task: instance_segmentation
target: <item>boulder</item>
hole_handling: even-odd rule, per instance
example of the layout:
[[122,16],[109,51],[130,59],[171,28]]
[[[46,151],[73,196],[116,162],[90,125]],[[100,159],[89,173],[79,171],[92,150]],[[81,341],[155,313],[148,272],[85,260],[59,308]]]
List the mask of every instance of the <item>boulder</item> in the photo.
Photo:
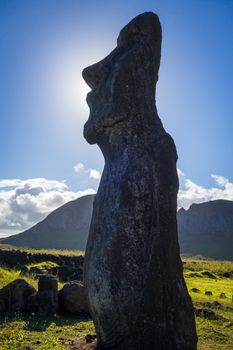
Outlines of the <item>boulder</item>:
[[87,301],[87,294],[85,289],[82,283],[77,281],[73,281],[64,285],[62,289],[60,291],[58,295],[59,301],[59,306],[60,310],[66,313],[76,314],[77,315],[82,313],[86,314],[90,314],[89,313]]
[[46,290],[48,291],[43,291],[32,295],[28,298],[27,307],[27,311],[31,313],[35,314],[39,316],[51,316],[55,314],[58,310],[58,299],[56,295],[54,295],[54,292],[50,291]]
[[35,314],[39,316],[50,316],[54,314],[58,311],[58,285],[57,278],[52,275],[39,275],[38,286],[38,293],[35,293],[28,298],[27,307],[27,311]]
[[0,312],[4,313],[5,312],[24,312],[26,308],[27,302],[29,296],[36,292],[35,288],[28,283],[28,282],[23,279],[17,279],[12,282],[4,287],[0,290]]
[[38,293],[46,291],[50,291],[57,295],[58,291],[58,281],[56,276],[52,275],[43,275],[43,274],[39,276],[38,285]]

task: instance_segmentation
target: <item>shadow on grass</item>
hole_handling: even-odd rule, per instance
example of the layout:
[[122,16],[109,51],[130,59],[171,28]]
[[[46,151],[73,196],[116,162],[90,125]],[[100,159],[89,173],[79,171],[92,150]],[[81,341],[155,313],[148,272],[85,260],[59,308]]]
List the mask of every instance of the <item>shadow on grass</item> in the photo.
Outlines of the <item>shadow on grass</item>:
[[37,331],[39,332],[44,331],[52,324],[54,324],[59,327],[71,326],[77,323],[87,322],[91,321],[90,317],[89,317],[85,315],[76,316],[66,315],[42,316],[21,315],[19,314],[10,314],[4,317],[2,315],[0,318],[0,326],[7,323],[15,322],[19,321],[25,323],[23,327],[24,330],[33,331]]

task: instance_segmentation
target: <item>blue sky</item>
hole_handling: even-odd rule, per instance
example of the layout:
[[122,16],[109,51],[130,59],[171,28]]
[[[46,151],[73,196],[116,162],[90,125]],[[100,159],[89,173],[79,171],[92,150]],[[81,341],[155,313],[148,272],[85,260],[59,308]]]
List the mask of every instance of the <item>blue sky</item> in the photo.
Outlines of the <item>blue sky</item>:
[[[19,231],[29,226],[46,215],[49,211],[89,189],[96,190],[103,165],[103,159],[98,147],[88,145],[82,136],[82,129],[88,114],[85,98],[88,88],[80,76],[83,68],[101,59],[114,48],[119,30],[137,14],[147,11],[153,11],[159,15],[163,30],[162,58],[157,91],[157,105],[159,114],[167,131],[174,137],[179,157],[178,166],[184,174],[180,176],[181,189],[180,198],[185,198],[186,202],[180,204],[188,206],[192,201],[201,201],[220,197],[233,199],[233,165],[231,153],[233,146],[232,130],[233,126],[232,110],[233,52],[233,0],[191,0],[125,1],[95,0],[91,1],[75,0],[14,0],[8,1],[0,0],[0,114],[1,118],[0,141],[1,156],[0,177],[0,232]],[[33,211],[32,219],[26,217]]]

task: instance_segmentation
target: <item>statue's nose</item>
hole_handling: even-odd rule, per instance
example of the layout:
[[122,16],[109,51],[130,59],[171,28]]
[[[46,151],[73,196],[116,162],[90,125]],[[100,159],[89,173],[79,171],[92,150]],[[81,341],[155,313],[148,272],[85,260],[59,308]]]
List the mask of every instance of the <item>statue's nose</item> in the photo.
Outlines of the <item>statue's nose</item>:
[[83,78],[92,90],[94,88],[107,78],[107,70],[105,66],[100,62],[93,65],[89,66],[83,70],[82,74]]

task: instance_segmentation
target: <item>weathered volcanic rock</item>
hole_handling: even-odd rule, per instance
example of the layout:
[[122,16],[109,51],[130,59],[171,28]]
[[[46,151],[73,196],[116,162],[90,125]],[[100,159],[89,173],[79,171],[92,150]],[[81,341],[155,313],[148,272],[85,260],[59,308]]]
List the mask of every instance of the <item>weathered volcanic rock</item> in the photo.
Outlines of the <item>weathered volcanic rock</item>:
[[84,128],[84,135],[87,141],[92,144],[97,143],[105,157],[105,165],[98,192],[94,201],[93,213],[86,252],[84,278],[88,294],[89,308],[95,324],[98,342],[101,349],[168,350],[195,350],[197,341],[192,304],[183,277],[178,245],[176,215],[178,183],[176,168],[177,153],[173,140],[165,131],[158,116],[155,104],[155,87],[158,77],[161,49],[161,29],[158,17],[152,13],[145,13],[132,20],[120,33],[116,47],[108,56],[98,63],[84,69],[83,77],[92,90],[87,96],[87,102],[90,108],[90,116]]
[[29,296],[27,306],[27,311],[31,313],[33,313],[39,316],[51,316],[55,314],[58,310],[58,298],[54,294],[52,291],[46,290],[48,291],[43,291],[38,293],[32,294],[34,295]]
[[7,285],[0,290],[0,313],[11,312],[21,312],[25,311],[27,303],[28,297],[34,293],[36,291],[33,286],[31,286],[28,282],[23,279],[17,279]]
[[49,316],[55,314],[58,309],[58,282],[56,277],[51,275],[40,275],[38,283],[38,292],[31,295],[28,299],[27,306],[27,310],[30,312],[40,316]]
[[59,301],[59,306],[61,310],[67,313],[75,314],[79,314],[83,313],[85,314],[89,314],[89,312],[87,302],[87,295],[86,290],[81,282],[76,281],[72,281],[64,285],[62,289],[60,290],[58,295]]
[[53,292],[56,295],[58,292],[58,282],[57,277],[56,277],[52,275],[41,275],[39,276],[38,285],[38,292],[49,291]]

